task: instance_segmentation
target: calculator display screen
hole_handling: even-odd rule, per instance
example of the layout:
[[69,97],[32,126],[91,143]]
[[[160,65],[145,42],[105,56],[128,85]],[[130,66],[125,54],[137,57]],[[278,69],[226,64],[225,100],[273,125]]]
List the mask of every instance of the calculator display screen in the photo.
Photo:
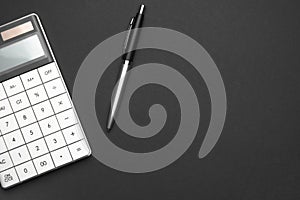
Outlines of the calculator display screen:
[[17,66],[45,56],[45,53],[38,36],[37,34],[31,36],[4,47],[0,49],[0,73],[4,71],[8,70]]

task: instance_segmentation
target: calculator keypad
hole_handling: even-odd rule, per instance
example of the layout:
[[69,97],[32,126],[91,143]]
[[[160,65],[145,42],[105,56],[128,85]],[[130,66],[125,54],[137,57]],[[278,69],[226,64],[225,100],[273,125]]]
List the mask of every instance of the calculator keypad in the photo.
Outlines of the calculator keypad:
[[78,159],[89,155],[90,151],[89,147],[72,104],[61,76],[55,63],[51,63],[0,83],[0,180],[2,187],[6,188],[23,181]]

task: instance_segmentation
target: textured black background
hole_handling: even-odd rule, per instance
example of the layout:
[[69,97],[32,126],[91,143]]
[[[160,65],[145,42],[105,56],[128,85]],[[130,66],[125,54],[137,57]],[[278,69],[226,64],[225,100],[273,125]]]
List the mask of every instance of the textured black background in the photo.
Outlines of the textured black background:
[[[203,120],[199,133],[192,146],[181,158],[171,165],[159,171],[140,175],[119,172],[105,166],[92,157],[23,184],[9,190],[0,190],[0,199],[10,200],[15,199],[186,199],[256,199],[300,199],[300,133],[299,122],[300,82],[298,78],[300,59],[299,53],[300,19],[299,5],[298,1],[225,0],[191,0],[187,1],[171,0],[143,0],[148,7],[144,25],[171,28],[189,35],[205,47],[216,63],[222,75],[226,87],[228,102],[228,110],[226,122],[221,138],[211,153],[202,160],[197,159],[197,154],[209,122],[209,98],[202,79],[194,74],[192,68],[184,61],[175,62],[176,58],[168,53],[148,50],[138,53],[135,64],[152,61],[165,63],[179,70],[190,80],[198,94]],[[35,11],[41,18],[67,84],[71,92],[77,71],[82,61],[92,48],[110,36],[124,30],[131,16],[135,13],[140,1],[91,0],[87,1],[30,1],[2,0],[0,4],[0,24],[7,22]],[[145,94],[150,92],[164,103],[174,105],[174,109],[178,111],[177,103],[171,93],[158,85],[151,88],[143,87],[132,99],[133,108],[132,113],[136,122],[140,124],[147,123],[147,106],[157,101],[149,101],[143,106],[139,106]],[[102,79],[98,89],[97,104],[98,116],[101,124],[105,123],[100,116],[105,116],[107,111],[107,99],[100,94],[107,94],[115,79],[115,74],[118,70],[118,60],[106,71],[107,77]],[[170,134],[176,125],[172,126],[167,123],[168,127],[151,142],[155,145],[160,141],[162,145],[168,141],[161,134]],[[127,146],[121,141],[126,141],[130,144],[135,144],[134,141],[121,140],[112,134],[111,139],[119,145]],[[143,151],[151,149],[144,145],[135,151]],[[115,128],[115,134],[123,135]],[[161,94],[165,94],[167,98],[161,98]]]

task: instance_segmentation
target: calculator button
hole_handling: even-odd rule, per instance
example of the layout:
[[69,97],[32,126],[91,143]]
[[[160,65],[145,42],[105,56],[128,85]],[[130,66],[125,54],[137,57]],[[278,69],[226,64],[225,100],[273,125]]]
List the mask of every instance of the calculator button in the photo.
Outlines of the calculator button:
[[54,116],[47,118],[39,122],[42,132],[44,136],[48,135],[57,131],[60,129],[59,125],[55,116]]
[[35,158],[40,156],[49,152],[46,144],[43,138],[41,139],[40,139],[36,141],[32,142],[27,145],[31,156],[33,157],[31,158]]
[[3,135],[19,128],[15,117],[12,113],[12,115],[10,115],[0,119],[0,133],[2,133],[2,135]]
[[30,88],[34,87],[40,84],[42,84],[40,77],[37,70],[36,69],[29,72],[25,73],[20,76],[26,90]]
[[6,188],[11,186],[19,182],[19,181],[18,177],[14,168],[12,168],[10,169],[5,171],[1,173],[0,174],[0,181],[3,188]]
[[7,153],[1,154],[0,157],[0,172],[1,172],[9,168],[13,167],[13,164],[10,157],[8,151]]
[[59,122],[60,126],[62,129],[77,123],[76,117],[74,112],[73,109],[70,109],[61,113],[57,114],[57,118]]
[[6,92],[5,94],[4,88],[2,83],[0,83],[0,100],[1,100],[7,97]]
[[22,145],[26,143],[25,142],[20,131],[21,130],[18,130],[14,131],[10,133],[3,136],[8,149],[8,150],[13,149]]
[[68,145],[69,144],[70,144],[80,140],[84,138],[83,137],[81,129],[79,125],[77,124],[75,125],[70,127],[63,130],[62,131]]
[[24,145],[20,147],[11,151],[10,152],[11,157],[14,164],[14,165],[18,165],[27,161],[31,159],[28,151],[26,146]]
[[50,135],[45,138],[47,144],[50,151],[53,151],[64,146],[66,146],[66,143],[61,131],[58,132]]
[[16,170],[19,177],[21,181],[23,181],[32,177],[36,175],[37,175],[37,173],[34,166],[32,161],[30,161],[28,162],[16,167]]
[[34,106],[33,107],[34,112],[38,120],[39,120],[43,119],[52,115],[54,115],[54,113],[49,100],[38,104]]
[[1,100],[0,103],[0,118],[7,115],[12,113],[12,109],[8,100],[9,99],[3,99],[5,100]]
[[40,138],[43,137],[42,133],[38,124],[39,123],[36,123],[32,124],[21,129],[21,131],[23,135],[26,142],[27,143],[31,142],[32,141]]
[[63,94],[59,96],[55,97],[50,100],[52,105],[55,112],[56,113],[58,113],[68,109],[72,107],[72,106],[67,94],[65,94],[67,93]]
[[32,123],[36,122],[36,120],[35,116],[31,107],[28,108],[20,111],[15,114],[19,125],[21,127],[23,127]]
[[48,81],[56,78],[60,76],[59,75],[55,62],[51,63],[39,68],[38,70],[42,79],[43,82],[47,82]]
[[24,90],[21,80],[19,76],[16,77],[11,79],[10,79],[4,82],[3,81],[3,85],[7,94],[7,96],[11,96],[20,92],[24,91]]
[[46,92],[43,86],[41,85],[39,86],[38,86],[27,91],[28,96],[31,104],[33,105],[41,102],[47,99],[48,99]]
[[69,151],[67,147],[66,147],[59,149],[53,152],[51,152],[51,155],[55,164],[56,168],[57,167],[72,161],[72,158]]
[[27,96],[25,92],[22,92],[22,93],[15,95],[9,98],[12,108],[14,111],[15,112],[19,111],[20,110],[30,106],[30,104]]
[[4,137],[0,137],[0,154],[7,151],[6,145],[3,138]]
[[69,146],[69,149],[74,160],[84,157],[90,154],[89,149],[85,141],[86,140],[82,140],[80,141],[79,141]]
[[46,154],[46,155],[40,157],[33,160],[35,166],[39,174],[43,173],[50,170],[54,168],[54,165],[50,156],[50,154]]
[[60,78],[53,80],[45,84],[45,86],[47,93],[50,99],[51,98],[55,96],[59,95],[65,92],[65,89],[63,84],[61,78]]

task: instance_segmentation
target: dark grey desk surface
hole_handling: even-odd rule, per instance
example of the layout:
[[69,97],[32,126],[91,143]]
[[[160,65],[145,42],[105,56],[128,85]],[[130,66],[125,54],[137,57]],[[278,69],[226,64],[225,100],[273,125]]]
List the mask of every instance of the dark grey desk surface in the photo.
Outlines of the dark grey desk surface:
[[[295,1],[260,0],[229,0],[225,1],[215,0],[190,0],[186,1],[174,0],[143,0],[148,7],[145,25],[171,28],[187,34],[202,44],[214,59],[223,77],[227,91],[228,105],[228,115],[222,136],[211,154],[202,160],[197,159],[197,154],[209,120],[209,99],[206,88],[203,84],[197,88],[201,98],[203,122],[197,138],[189,150],[178,160],[170,166],[156,172],[137,175],[118,172],[103,165],[91,157],[82,161],[38,178],[9,190],[0,190],[0,199],[10,200],[17,199],[136,199],[247,199],[300,199],[300,130],[299,126],[300,112],[300,81],[299,77],[300,67],[299,47],[300,25],[299,3]],[[135,12],[140,1],[89,0],[83,1],[21,1],[12,0],[0,2],[0,25],[31,12],[39,13],[68,86],[71,91],[78,67],[91,49],[108,37],[125,29],[129,19]],[[194,76],[185,61],[176,61],[176,56],[153,50],[138,52],[136,64],[151,61],[162,62],[178,68],[178,63],[182,62],[181,69],[191,81],[202,80]],[[116,79],[107,77],[108,87],[99,92],[97,110],[106,110],[107,99],[99,94],[107,93]],[[144,105],[138,103],[145,96],[147,88],[143,88],[133,102],[137,104],[132,112],[137,115]],[[166,97],[160,100],[176,110],[178,106],[170,93],[166,92]],[[165,89],[157,86],[152,89],[154,97],[158,98]],[[118,69],[118,62],[108,71],[113,78]],[[142,117],[135,119],[141,123],[148,121]],[[111,138],[122,145],[118,138]],[[165,130],[166,136],[171,131]],[[169,130],[175,127],[168,125]],[[101,116],[105,114],[98,114],[101,122]],[[144,110],[141,116],[145,116]]]

